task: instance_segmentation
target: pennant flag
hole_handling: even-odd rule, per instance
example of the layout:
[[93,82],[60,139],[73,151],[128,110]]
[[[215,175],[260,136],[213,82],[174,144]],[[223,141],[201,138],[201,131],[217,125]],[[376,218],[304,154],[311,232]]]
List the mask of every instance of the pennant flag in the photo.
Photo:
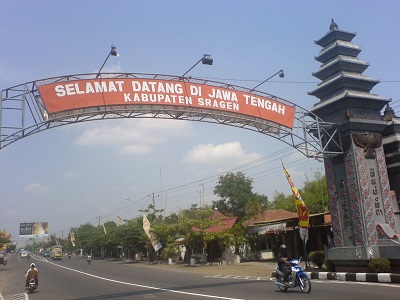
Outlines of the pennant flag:
[[162,248],[162,246],[160,242],[159,242],[154,234],[150,232],[151,228],[150,223],[146,216],[143,216],[143,228],[145,232],[149,238],[154,249],[157,251]]
[[103,227],[105,235],[107,235],[107,232],[104,224],[103,223]]
[[300,228],[308,228],[309,226],[309,211],[307,207],[302,199],[300,194],[296,187],[292,181],[289,173],[282,163],[282,165],[284,172],[289,184],[291,187],[292,192],[295,198],[295,202],[299,220],[299,224]]
[[74,233],[71,228],[70,235],[70,241],[74,248],[75,246],[74,240],[75,241]]

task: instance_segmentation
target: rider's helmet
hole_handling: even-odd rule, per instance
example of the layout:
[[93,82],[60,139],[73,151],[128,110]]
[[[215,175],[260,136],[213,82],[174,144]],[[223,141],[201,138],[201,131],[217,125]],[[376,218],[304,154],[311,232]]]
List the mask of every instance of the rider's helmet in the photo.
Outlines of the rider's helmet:
[[33,263],[31,263],[30,267],[33,268],[35,268],[35,264]]
[[286,245],[282,244],[280,247],[280,253],[285,256],[287,255],[287,249]]

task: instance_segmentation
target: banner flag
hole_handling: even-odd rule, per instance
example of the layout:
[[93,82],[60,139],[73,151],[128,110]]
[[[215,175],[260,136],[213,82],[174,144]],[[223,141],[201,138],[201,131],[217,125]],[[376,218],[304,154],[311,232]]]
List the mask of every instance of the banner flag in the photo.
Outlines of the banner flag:
[[295,202],[299,220],[299,224],[300,228],[308,228],[309,226],[309,211],[302,198],[299,192],[291,179],[291,178],[289,173],[282,163],[282,165],[284,172],[292,191],[295,198]]
[[107,235],[107,232],[104,224],[103,223],[103,227],[105,235]]
[[146,216],[143,216],[143,228],[145,232],[149,238],[154,249],[157,251],[162,248],[162,246],[160,242],[159,242],[154,234],[150,232],[151,228],[150,223]]
[[74,248],[75,246],[75,240],[74,233],[71,228],[70,235],[70,241],[73,246]]
[[118,215],[117,215],[119,222],[118,226],[119,225],[123,224],[122,223],[122,218]]

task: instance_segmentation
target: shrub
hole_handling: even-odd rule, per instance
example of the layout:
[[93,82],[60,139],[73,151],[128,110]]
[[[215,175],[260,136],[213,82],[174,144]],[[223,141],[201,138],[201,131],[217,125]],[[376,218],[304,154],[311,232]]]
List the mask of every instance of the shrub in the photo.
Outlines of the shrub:
[[330,272],[334,272],[335,270],[335,266],[332,261],[330,261],[327,257],[324,262],[325,268]]
[[383,257],[379,258],[371,258],[368,265],[369,272],[374,273],[391,273],[390,262],[387,258],[381,258]]
[[309,253],[309,259],[312,263],[320,268],[323,266],[325,258],[325,255],[324,251],[313,251]]

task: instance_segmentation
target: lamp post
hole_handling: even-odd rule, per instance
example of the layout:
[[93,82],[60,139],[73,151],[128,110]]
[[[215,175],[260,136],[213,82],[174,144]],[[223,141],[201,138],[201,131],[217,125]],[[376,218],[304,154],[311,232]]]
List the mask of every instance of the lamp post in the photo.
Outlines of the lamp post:
[[284,72],[282,69],[280,70],[265,80],[263,81],[259,84],[254,87],[251,91],[253,91],[260,86],[275,76],[279,74],[279,77],[284,78]]
[[102,70],[107,61],[110,56],[118,56],[118,54],[116,50],[116,47],[113,45],[111,45],[111,49],[107,57],[101,67],[98,73],[97,72],[96,78],[98,78],[99,77]]
[[201,62],[205,65],[212,65],[213,63],[213,59],[212,59],[210,54],[203,54],[203,57],[196,62],[192,67],[185,72],[182,76],[183,77],[188,73],[197,65]]

